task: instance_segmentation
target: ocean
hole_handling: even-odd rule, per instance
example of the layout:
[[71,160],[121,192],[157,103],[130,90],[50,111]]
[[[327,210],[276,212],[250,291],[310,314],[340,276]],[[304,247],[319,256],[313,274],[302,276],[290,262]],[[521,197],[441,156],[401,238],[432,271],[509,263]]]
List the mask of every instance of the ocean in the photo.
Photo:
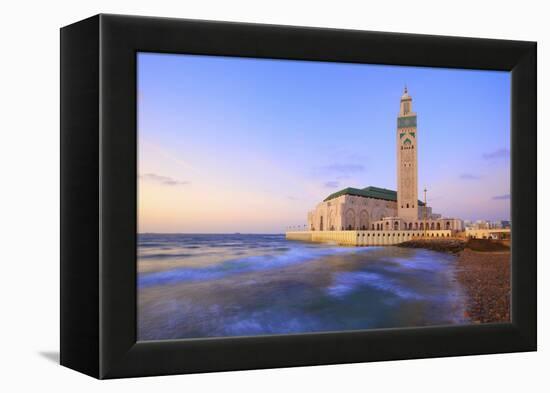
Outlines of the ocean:
[[138,340],[148,340],[285,334],[458,324],[469,322],[465,315],[465,294],[456,278],[456,257],[449,254],[420,249],[393,247],[345,247],[332,244],[306,243],[286,240],[284,235],[206,234],[140,234],[138,238],[137,285]]

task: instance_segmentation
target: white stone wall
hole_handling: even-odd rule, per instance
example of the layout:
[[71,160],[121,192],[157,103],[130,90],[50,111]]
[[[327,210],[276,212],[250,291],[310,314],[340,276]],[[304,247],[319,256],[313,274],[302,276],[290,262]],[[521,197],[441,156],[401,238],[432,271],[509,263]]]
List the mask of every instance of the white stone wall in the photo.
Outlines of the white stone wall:
[[287,232],[285,237],[289,240],[306,241],[324,243],[336,243],[340,245],[357,246],[375,246],[392,245],[415,239],[424,237],[437,238],[452,237],[452,230],[441,230],[439,231],[427,231],[426,233],[422,231],[307,231]]

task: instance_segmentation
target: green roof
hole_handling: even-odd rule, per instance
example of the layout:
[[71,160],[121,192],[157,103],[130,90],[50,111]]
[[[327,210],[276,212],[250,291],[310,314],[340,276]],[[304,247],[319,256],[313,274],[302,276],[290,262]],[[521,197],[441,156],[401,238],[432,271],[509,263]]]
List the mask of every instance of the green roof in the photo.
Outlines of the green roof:
[[[387,189],[370,186],[365,188],[361,189],[350,187],[343,189],[328,196],[328,197],[323,200],[327,201],[338,197],[344,195],[350,195],[383,200],[392,201],[397,201],[397,191]],[[418,203],[419,206],[424,206],[423,202],[419,200]]]

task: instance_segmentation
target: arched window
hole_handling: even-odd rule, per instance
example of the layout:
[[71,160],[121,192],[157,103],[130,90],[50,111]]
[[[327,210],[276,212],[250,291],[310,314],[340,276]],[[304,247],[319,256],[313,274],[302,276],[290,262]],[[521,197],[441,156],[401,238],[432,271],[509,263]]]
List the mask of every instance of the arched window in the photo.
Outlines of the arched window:
[[409,208],[409,204],[407,202],[406,207]]
[[412,230],[412,223],[409,223],[408,228],[410,230]]
[[441,228],[441,226],[439,222],[437,224],[437,230],[440,230]]

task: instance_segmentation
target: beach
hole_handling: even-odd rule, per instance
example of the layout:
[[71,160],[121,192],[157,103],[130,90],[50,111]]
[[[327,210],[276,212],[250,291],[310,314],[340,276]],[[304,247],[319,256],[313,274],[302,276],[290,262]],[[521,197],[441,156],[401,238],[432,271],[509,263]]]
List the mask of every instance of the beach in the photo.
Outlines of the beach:
[[457,265],[458,279],[465,289],[467,296],[466,315],[474,323],[510,322],[510,266],[511,260],[509,251],[495,251],[491,252],[475,251],[467,248],[459,254]]
[[466,293],[466,316],[474,323],[487,323],[510,322],[510,304],[511,284],[510,269],[511,259],[509,243],[484,239],[419,239],[403,243],[400,247],[422,248],[451,253],[458,255],[457,266],[457,278],[462,285]]

